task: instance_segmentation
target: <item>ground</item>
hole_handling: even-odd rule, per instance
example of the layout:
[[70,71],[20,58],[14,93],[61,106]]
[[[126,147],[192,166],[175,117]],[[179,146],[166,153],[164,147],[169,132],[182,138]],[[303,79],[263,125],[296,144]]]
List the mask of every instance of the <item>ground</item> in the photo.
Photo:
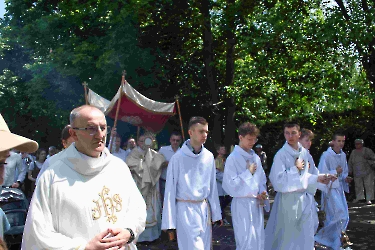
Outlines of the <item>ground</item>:
[[[357,250],[371,250],[375,249],[375,205],[366,205],[363,203],[356,203],[356,204],[349,202],[348,205],[349,206],[350,220],[347,231],[350,241],[354,244],[350,249]],[[213,234],[213,250],[231,250],[236,248],[235,246],[234,233],[231,225],[227,225],[214,229]],[[168,249],[178,249],[177,243],[168,243],[167,239],[167,235],[163,233],[161,239],[155,242],[148,244],[138,244],[138,249],[141,250]],[[225,210],[229,222],[231,222],[230,210],[229,207]],[[270,213],[265,213],[265,219],[266,221]],[[271,196],[271,203],[273,200]]]

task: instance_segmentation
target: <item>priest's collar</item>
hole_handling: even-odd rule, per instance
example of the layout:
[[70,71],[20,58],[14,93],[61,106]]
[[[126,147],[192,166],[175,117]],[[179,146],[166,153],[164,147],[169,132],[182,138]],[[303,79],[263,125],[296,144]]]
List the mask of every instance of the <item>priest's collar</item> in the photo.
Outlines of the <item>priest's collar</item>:
[[190,141],[191,140],[187,140],[186,142],[186,146],[188,147],[190,151],[197,155],[198,154],[202,151],[203,146],[201,144],[200,150],[197,152],[195,152],[194,148],[191,146]]

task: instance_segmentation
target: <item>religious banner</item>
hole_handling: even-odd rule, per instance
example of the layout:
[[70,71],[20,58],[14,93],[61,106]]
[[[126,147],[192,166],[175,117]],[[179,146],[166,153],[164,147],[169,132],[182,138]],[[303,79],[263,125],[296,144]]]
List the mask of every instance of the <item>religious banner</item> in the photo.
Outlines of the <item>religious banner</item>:
[[[164,126],[168,119],[176,113],[176,102],[171,103],[157,102],[146,97],[133,88],[126,80],[125,83],[122,83],[118,91],[112,100],[110,102],[89,89],[88,99],[88,103],[97,107],[103,111],[106,116],[116,119],[116,111],[117,113],[117,119],[145,129],[154,133],[160,132]],[[119,109],[116,108],[119,104]]]

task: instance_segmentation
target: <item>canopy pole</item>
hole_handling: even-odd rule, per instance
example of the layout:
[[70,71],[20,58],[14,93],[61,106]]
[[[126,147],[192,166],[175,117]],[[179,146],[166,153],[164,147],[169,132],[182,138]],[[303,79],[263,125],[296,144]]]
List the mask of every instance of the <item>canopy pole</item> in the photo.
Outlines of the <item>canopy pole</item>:
[[89,85],[85,82],[82,83],[84,84],[82,84],[84,88],[84,92],[85,100],[86,105],[88,105],[88,100],[87,89],[87,85]]
[[139,139],[140,133],[140,126],[137,126],[137,144]]
[[[113,128],[114,130],[117,126],[118,115],[120,106],[121,100],[123,89],[123,85],[125,82],[126,71],[124,69],[122,76],[121,84],[120,89],[120,95],[117,104],[115,119]],[[109,151],[112,153],[113,136],[112,132],[111,130],[111,135]]]
[[180,98],[176,95],[175,97],[178,111],[179,115],[180,126],[181,128],[181,133],[183,141],[185,141],[183,126],[182,121],[180,107],[178,98]]

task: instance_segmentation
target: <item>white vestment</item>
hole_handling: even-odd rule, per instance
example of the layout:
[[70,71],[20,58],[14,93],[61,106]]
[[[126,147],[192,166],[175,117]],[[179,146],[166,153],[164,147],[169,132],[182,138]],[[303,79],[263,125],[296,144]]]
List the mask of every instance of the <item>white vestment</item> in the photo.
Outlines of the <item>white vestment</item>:
[[[308,152],[298,142],[298,150],[294,149],[286,142],[282,148],[276,153],[269,177],[274,188],[277,193],[273,205],[271,212],[265,231],[266,236],[265,245],[265,250],[310,250],[314,249],[314,216],[313,205],[316,202],[311,194],[316,192],[318,174],[311,174],[307,166],[308,158]],[[303,160],[305,164],[305,168],[299,171],[295,164],[297,159]]]
[[[263,205],[260,204],[260,200],[256,198],[259,193],[260,195],[263,191],[267,191],[266,184],[267,180],[259,157],[252,149],[249,153],[243,150],[240,146],[236,145],[233,151],[228,157],[225,164],[223,183],[223,188],[229,195],[233,197],[231,205],[231,211],[234,231],[237,250],[248,250],[252,249],[257,250],[264,250],[264,239],[265,235],[264,230],[264,218]],[[247,160],[251,163],[256,163],[257,169],[253,176],[247,168]],[[265,200],[264,203],[266,211],[269,211],[269,200]]]
[[[110,228],[131,228],[137,238],[144,229],[146,217],[146,208],[145,203],[125,163],[120,159],[111,155],[106,147],[99,158],[93,158],[78,152],[74,143],[61,153],[58,160],[53,162],[40,178],[30,205],[24,230],[21,249],[30,250],[44,249],[65,250],[81,250],[98,234]],[[137,249],[134,243],[127,245],[125,249]]]
[[211,152],[202,146],[201,152],[195,155],[187,145],[189,140],[184,143],[182,147],[171,159],[168,166],[167,175],[162,221],[162,230],[172,229],[176,229],[179,249],[194,250],[207,250],[211,249],[212,243],[212,232],[211,220],[216,221],[221,220],[221,212],[216,183],[214,158]]
[[330,247],[336,250],[340,249],[341,242],[340,241],[341,231],[345,231],[349,221],[349,217],[348,208],[344,191],[348,193],[349,191],[349,187],[345,180],[348,175],[348,167],[346,159],[346,154],[342,151],[338,154],[333,151],[330,147],[326,152],[325,157],[319,164],[319,169],[320,173],[337,174],[336,168],[340,165],[342,167],[343,171],[335,182],[330,182],[322,192],[321,209],[326,212],[326,219],[324,222],[324,227],[319,230],[315,237],[316,241],[322,244]]
[[161,165],[165,160],[164,156],[149,148],[144,151],[137,147],[131,151],[131,152],[126,159],[126,162],[131,170],[132,176],[146,203],[147,210],[146,227],[143,233],[139,237],[138,242],[153,241],[159,238],[161,234],[161,203],[159,189],[159,180],[161,173]]

